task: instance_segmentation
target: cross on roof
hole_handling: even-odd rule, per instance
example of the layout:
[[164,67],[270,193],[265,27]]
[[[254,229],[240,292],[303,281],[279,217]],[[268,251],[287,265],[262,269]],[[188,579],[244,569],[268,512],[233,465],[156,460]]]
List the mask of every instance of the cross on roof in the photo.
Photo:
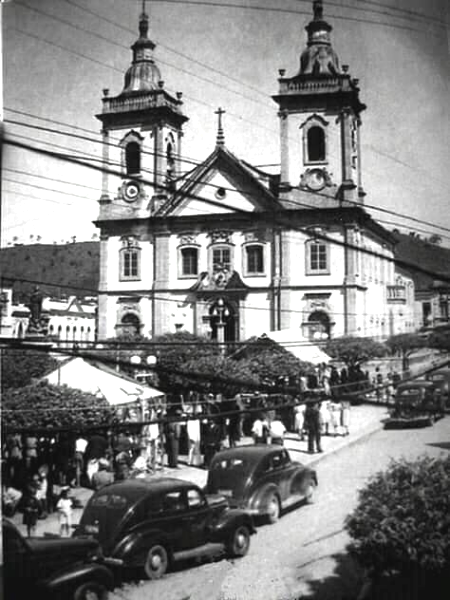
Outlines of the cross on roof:
[[214,113],[218,115],[218,128],[216,141],[216,145],[218,146],[222,146],[225,144],[225,140],[224,133],[222,125],[222,116],[226,111],[220,107]]

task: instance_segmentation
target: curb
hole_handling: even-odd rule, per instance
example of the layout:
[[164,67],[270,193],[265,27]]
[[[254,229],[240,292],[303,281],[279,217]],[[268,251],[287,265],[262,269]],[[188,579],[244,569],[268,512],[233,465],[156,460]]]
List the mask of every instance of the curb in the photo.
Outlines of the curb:
[[307,463],[308,465],[315,464],[319,462],[328,456],[338,453],[340,451],[350,447],[359,442],[379,431],[383,429],[383,424],[384,423],[380,422],[373,427],[367,430],[360,435],[348,441],[348,442],[326,451],[322,453],[318,456]]

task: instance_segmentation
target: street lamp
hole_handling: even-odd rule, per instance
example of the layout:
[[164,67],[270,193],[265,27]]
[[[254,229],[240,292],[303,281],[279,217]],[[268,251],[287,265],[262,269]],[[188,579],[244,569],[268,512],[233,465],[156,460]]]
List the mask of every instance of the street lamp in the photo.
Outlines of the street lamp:
[[224,344],[225,340],[225,320],[229,317],[230,313],[228,308],[225,304],[223,298],[219,298],[212,312],[213,317],[217,318],[217,324],[216,322],[217,332],[217,340],[219,344],[220,348],[220,353],[223,355],[225,352],[225,348]]

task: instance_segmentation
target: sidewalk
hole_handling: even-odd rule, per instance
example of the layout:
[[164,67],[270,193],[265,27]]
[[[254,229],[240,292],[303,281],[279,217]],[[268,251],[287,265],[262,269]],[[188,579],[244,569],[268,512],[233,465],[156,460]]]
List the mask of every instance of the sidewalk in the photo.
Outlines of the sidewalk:
[[[308,454],[307,449],[307,441],[299,441],[297,434],[289,433],[285,435],[285,446],[293,460],[306,464],[316,464],[325,457],[364,438],[382,428],[382,420],[388,416],[386,407],[370,405],[352,406],[350,421],[350,432],[348,436],[322,436],[322,446],[323,452],[319,454]],[[164,468],[156,473],[154,477],[169,476],[189,480],[201,487],[206,484],[207,470],[201,467],[187,466],[187,456],[180,455],[179,460],[179,468],[175,469]],[[44,520],[39,520],[37,525],[36,536],[40,537],[46,534],[59,535],[59,522],[57,513],[52,513]],[[92,494],[92,490],[84,488],[77,488],[72,490],[72,497],[76,498],[84,507]],[[26,535],[26,528],[22,523],[22,514],[17,513],[12,520],[23,534]],[[73,524],[77,524],[80,520],[83,508],[73,510]],[[247,445],[252,443],[252,438],[246,437],[241,440],[240,445]]]

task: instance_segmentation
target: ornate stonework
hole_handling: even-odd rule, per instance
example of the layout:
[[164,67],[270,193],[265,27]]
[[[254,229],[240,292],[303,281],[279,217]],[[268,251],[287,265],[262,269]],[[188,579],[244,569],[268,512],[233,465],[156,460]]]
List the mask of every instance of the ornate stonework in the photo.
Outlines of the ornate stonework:
[[231,241],[231,233],[230,231],[222,230],[216,230],[209,233],[209,237],[210,237],[212,243],[230,243]]

